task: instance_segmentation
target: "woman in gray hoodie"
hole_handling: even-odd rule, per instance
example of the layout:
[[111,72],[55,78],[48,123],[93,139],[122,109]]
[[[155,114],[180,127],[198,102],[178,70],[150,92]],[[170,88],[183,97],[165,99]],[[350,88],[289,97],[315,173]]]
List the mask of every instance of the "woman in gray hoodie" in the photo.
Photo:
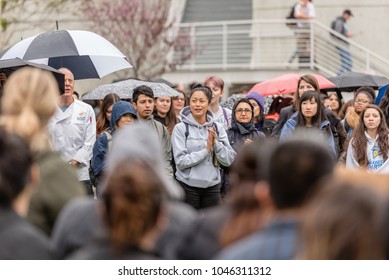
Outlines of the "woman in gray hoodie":
[[220,166],[230,166],[234,160],[235,152],[230,145],[226,132],[222,126],[213,120],[213,115],[208,109],[212,94],[211,90],[205,86],[198,85],[191,90],[190,99],[190,105],[181,111],[181,118],[182,122],[176,125],[173,131],[171,140],[173,153],[176,166],[176,178],[185,191],[186,196],[185,201],[196,209],[200,209],[211,206],[217,205],[220,201],[220,185],[221,179],[220,170]]

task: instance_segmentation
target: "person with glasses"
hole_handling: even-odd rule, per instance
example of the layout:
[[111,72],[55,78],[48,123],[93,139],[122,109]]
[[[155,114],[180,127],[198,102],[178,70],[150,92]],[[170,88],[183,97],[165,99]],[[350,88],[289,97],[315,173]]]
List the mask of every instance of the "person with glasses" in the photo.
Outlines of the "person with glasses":
[[[256,129],[254,121],[255,110],[251,102],[247,98],[243,98],[236,101],[232,109],[231,128],[228,129],[227,133],[229,142],[232,148],[238,153],[242,148],[244,146],[251,143],[257,139],[264,138],[267,136],[264,133]],[[221,186],[221,192],[222,198],[229,193],[231,184],[230,181],[230,168],[223,168]]]
[[366,108],[370,104],[374,104],[375,98],[375,92],[373,88],[364,86],[365,87],[361,87],[355,92],[353,106],[349,109],[344,118],[341,122],[346,132],[348,137],[352,137],[353,129],[357,127],[359,123],[360,119],[360,115],[364,108]]
[[243,98],[237,101],[236,101],[233,107],[233,112],[231,122],[231,128],[227,132],[229,142],[233,149],[237,152],[242,146],[253,142],[253,140],[266,137],[264,133],[260,131],[256,130],[254,120],[254,108],[250,101],[245,98]]

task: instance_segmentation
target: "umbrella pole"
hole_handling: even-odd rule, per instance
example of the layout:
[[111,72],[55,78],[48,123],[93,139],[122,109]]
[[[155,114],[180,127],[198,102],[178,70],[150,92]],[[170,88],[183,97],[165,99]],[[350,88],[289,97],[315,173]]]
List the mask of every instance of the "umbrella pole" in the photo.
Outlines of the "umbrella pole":
[[56,29],[58,32],[59,28],[58,19],[57,21],[56,19]]

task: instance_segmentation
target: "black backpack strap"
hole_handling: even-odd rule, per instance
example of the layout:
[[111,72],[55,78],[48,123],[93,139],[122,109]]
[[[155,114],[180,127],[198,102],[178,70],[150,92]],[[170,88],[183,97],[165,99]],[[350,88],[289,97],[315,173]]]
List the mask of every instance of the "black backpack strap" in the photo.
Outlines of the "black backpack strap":
[[216,123],[214,121],[213,126],[215,129],[217,136],[219,136],[219,131]]
[[[185,139],[187,139],[189,135],[189,124],[185,122],[184,121],[185,127]],[[214,124],[212,126],[214,127],[217,134],[218,135],[219,135],[219,131],[217,126],[216,123],[212,123]]]
[[188,123],[184,122],[186,130],[185,133],[185,139],[187,139],[189,135],[189,127]]

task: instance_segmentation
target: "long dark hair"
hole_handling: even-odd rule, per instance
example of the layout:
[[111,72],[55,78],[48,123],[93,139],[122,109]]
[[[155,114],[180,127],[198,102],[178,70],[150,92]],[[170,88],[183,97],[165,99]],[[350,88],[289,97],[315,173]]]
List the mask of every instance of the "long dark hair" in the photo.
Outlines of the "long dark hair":
[[98,117],[96,123],[96,136],[99,136],[102,132],[108,128],[109,128],[110,122],[107,118],[106,116],[106,112],[110,106],[120,100],[120,97],[115,93],[109,93],[104,97],[100,106],[100,109]]
[[369,109],[374,109],[378,111],[381,117],[381,121],[377,129],[378,138],[377,140],[377,144],[385,162],[388,158],[388,151],[389,147],[388,142],[388,129],[383,112],[377,105],[370,104],[365,108],[364,108],[360,116],[360,121],[358,126],[354,130],[352,146],[353,148],[354,156],[360,166],[368,166],[367,147],[367,140],[365,135],[366,127],[364,121],[364,116],[368,108]]
[[[169,110],[164,118],[165,120],[165,124],[168,130],[169,134],[170,136],[172,132],[173,131],[174,127],[179,121],[175,113],[173,106],[173,98],[171,97],[169,97],[171,102]],[[158,112],[156,106],[154,106],[154,111],[158,116]],[[156,99],[159,97],[155,98]]]
[[298,110],[298,120],[297,125],[300,126],[306,126],[306,120],[302,113],[301,108],[303,102],[309,100],[314,99],[317,104],[317,110],[316,114],[312,118],[312,126],[318,128],[320,128],[321,123],[325,120],[327,120],[327,118],[321,105],[319,94],[315,91],[313,91],[309,90],[309,91],[304,92],[300,98]]
[[329,99],[331,96],[335,96],[337,98],[338,106],[339,106],[337,110],[335,111],[337,116],[338,116],[342,108],[343,104],[342,100],[341,100],[336,92],[332,92],[328,93],[328,95]]
[[304,75],[299,78],[296,91],[294,95],[293,104],[295,110],[297,111],[299,107],[299,102],[300,98],[299,93],[299,88],[301,81],[304,81],[309,84],[312,85],[315,90],[315,91],[320,92],[320,89],[319,84],[317,80],[313,75],[307,74],[305,75]]

